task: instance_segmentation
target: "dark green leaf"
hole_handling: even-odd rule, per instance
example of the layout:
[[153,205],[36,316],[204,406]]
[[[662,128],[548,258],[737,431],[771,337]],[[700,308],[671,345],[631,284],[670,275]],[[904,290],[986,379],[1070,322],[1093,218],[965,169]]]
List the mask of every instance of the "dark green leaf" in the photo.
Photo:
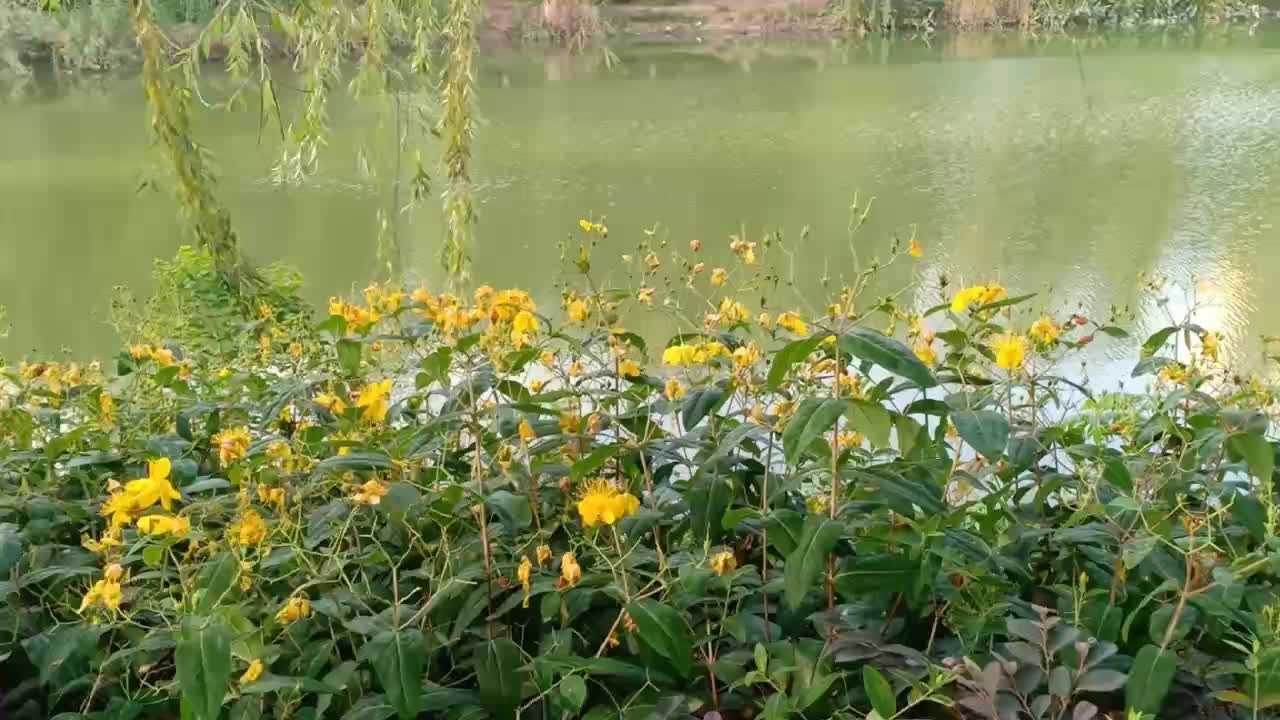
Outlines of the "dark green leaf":
[[628,613],[636,625],[636,634],[640,641],[656,654],[666,659],[679,677],[690,677],[693,667],[692,653],[693,647],[693,640],[683,614],[666,605],[652,599],[642,599],[629,604],[627,608]]
[[216,720],[221,712],[222,702],[231,673],[230,630],[218,620],[204,617],[191,616],[184,619],[181,625],[175,649],[176,676],[181,694],[191,713],[193,720]]
[[378,634],[361,648],[361,657],[372,664],[387,700],[395,709],[399,717],[403,720],[416,717],[421,707],[422,682],[424,663],[424,636],[420,630],[412,629],[403,631],[389,630]]
[[1084,692],[1112,692],[1119,689],[1125,685],[1127,678],[1125,674],[1118,671],[1102,669],[1094,669],[1083,674],[1079,679],[1077,686],[1077,691]]
[[843,527],[836,521],[824,516],[814,514],[806,517],[803,531],[796,547],[787,557],[785,568],[785,580],[784,599],[787,606],[792,609],[798,608],[807,594],[811,592],[813,586],[826,566],[831,552],[843,533]]
[[795,413],[788,421],[783,433],[784,454],[789,461],[795,462],[817,438],[832,427],[838,419],[850,407],[847,400],[833,399],[808,398],[801,402]]
[[569,675],[561,679],[559,686],[559,692],[562,705],[568,710],[574,713],[580,711],[586,699],[587,693],[587,685],[580,675]]
[[771,391],[776,390],[783,382],[789,369],[797,363],[805,359],[817,346],[824,339],[823,335],[816,335],[811,337],[793,341],[782,348],[775,355],[767,377],[767,389]]
[[528,497],[521,495],[517,495],[505,490],[499,490],[490,494],[486,500],[486,506],[500,517],[504,525],[513,533],[528,527],[532,521],[532,514]]
[[850,403],[848,410],[849,427],[865,434],[874,449],[882,449],[889,446],[890,433],[892,425],[892,420],[888,412],[882,405],[862,400],[855,400]]
[[896,714],[896,696],[890,683],[879,670],[869,664],[863,666],[863,681],[864,689],[876,713],[886,719],[893,718]]
[[349,339],[344,338],[337,341],[336,348],[339,363],[343,370],[348,375],[355,375],[360,366],[362,348],[359,342]]
[[1141,357],[1148,358],[1152,356],[1164,345],[1167,340],[1177,332],[1179,328],[1175,326],[1168,326],[1161,329],[1150,335],[1143,344],[1141,350]]
[[928,367],[916,357],[913,351],[900,341],[875,331],[863,328],[856,328],[839,338],[839,348],[853,356],[873,363],[892,373],[910,380],[922,388],[928,388],[936,385],[936,381]]
[[1156,645],[1145,645],[1139,651],[1133,662],[1126,688],[1126,709],[1133,711],[1138,711],[1157,716],[1164,698],[1168,691],[1174,674],[1177,668],[1177,662],[1172,652],[1162,653]]
[[520,647],[510,640],[504,638],[487,642],[480,651],[477,666],[477,679],[481,703],[490,714],[499,720],[514,718],[522,697],[521,692],[522,679],[520,669],[523,664],[523,656]]
[[732,490],[728,480],[713,473],[708,473],[696,478],[685,495],[690,511],[690,527],[698,541],[718,542],[724,533],[723,518],[732,498]]
[[201,569],[199,585],[199,598],[196,605],[196,613],[202,615],[207,614],[220,605],[230,592],[239,574],[239,562],[233,553],[224,552]]
[[986,458],[993,460],[1002,456],[1007,446],[1010,428],[1008,421],[1004,415],[992,411],[978,410],[980,411],[964,410],[951,413],[951,419],[961,437]]
[[1228,445],[1232,452],[1243,458],[1252,474],[1264,482],[1271,480],[1274,467],[1274,450],[1271,444],[1261,435],[1249,432],[1241,432],[1231,435],[1228,441]]
[[726,395],[724,391],[717,387],[708,387],[689,393],[682,402],[681,411],[681,421],[686,432],[697,426],[699,422],[717,407],[725,399]]

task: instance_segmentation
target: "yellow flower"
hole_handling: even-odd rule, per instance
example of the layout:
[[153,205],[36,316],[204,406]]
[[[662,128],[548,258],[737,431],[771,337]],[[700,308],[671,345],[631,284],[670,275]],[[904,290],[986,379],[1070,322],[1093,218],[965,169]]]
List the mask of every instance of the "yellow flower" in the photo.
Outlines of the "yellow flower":
[[382,481],[375,479],[371,479],[358,487],[356,491],[352,496],[352,501],[359,505],[376,505],[380,504],[381,500],[388,492],[388,486]]
[[113,563],[105,568],[104,573],[105,579],[111,582],[120,582],[124,574],[123,567],[117,563]]
[[356,406],[361,408],[361,416],[363,421],[370,424],[379,424],[384,421],[388,410],[390,393],[393,381],[389,378],[380,382],[367,385],[360,390],[356,399]]
[[113,396],[108,392],[104,390],[99,395],[99,408],[100,418],[104,424],[108,425],[112,423],[114,415],[114,408],[115,408]]
[[252,509],[247,509],[241,515],[239,520],[233,527],[239,545],[247,547],[256,546],[262,543],[268,532],[268,527],[259,513]]
[[679,400],[685,396],[686,392],[685,386],[676,378],[668,378],[665,384],[664,393],[667,399],[673,402]]
[[806,507],[811,514],[824,514],[828,512],[828,498],[824,495],[811,495],[806,500]]
[[807,324],[795,313],[791,312],[783,312],[777,317],[776,324],[794,334],[801,336],[808,336]]
[[527,556],[523,556],[518,568],[517,576],[522,586],[524,595],[522,607],[529,608],[531,584],[531,576],[532,564]]
[[661,263],[659,259],[655,253],[649,252],[644,259],[649,272],[655,271],[660,267]]
[[908,245],[908,254],[914,258],[919,258],[923,256],[923,251],[913,234]]
[[240,427],[226,429],[214,435],[211,441],[218,447],[220,464],[224,467],[244,458],[247,454],[251,441],[247,428]]
[[567,552],[562,555],[561,562],[561,580],[563,586],[573,586],[581,579],[582,573],[581,568],[572,552]]
[[295,359],[301,358],[304,352],[303,345],[299,342],[294,341],[289,344],[288,349],[289,355]]
[[710,281],[713,286],[720,287],[726,284],[728,277],[727,271],[723,268],[714,268],[710,276]]
[[1174,384],[1181,384],[1185,383],[1189,376],[1187,368],[1180,364],[1170,364],[1165,366],[1160,370],[1158,375],[1161,379]]
[[280,609],[276,615],[277,622],[287,625],[307,617],[311,616],[311,607],[309,601],[306,597],[295,596],[290,598],[285,605]]
[[82,536],[82,546],[94,554],[104,554],[117,547],[121,547],[120,532],[119,527],[113,525],[106,529],[100,539],[95,540],[88,536]]
[[148,535],[165,535],[184,536],[191,530],[189,519],[181,516],[161,515],[148,515],[137,520],[137,526],[142,533]]
[[283,488],[272,488],[262,484],[257,485],[257,495],[261,504],[275,506],[278,508],[283,508],[285,501],[285,492]]
[[1200,338],[1202,345],[1202,350],[1205,357],[1211,361],[1217,361],[1219,357],[1219,336],[1215,333],[1204,333]]
[[925,365],[931,367],[936,364],[936,353],[931,343],[925,341],[921,339],[914,345],[913,350],[916,357]]
[[150,345],[144,344],[139,344],[135,345],[130,345],[128,350],[131,357],[135,360],[147,359],[151,357],[153,349]]
[[642,287],[637,294],[637,300],[643,305],[652,306],[654,299],[655,289],[651,287]]
[[1027,346],[1026,338],[1021,335],[1013,334],[1004,334],[994,338],[993,346],[996,356],[997,366],[1010,371],[1019,370],[1024,365]]
[[634,359],[623,359],[618,365],[619,373],[622,377],[639,377],[641,373],[640,365]]
[[580,219],[579,223],[579,227],[585,232],[592,232],[594,228],[594,224],[586,219]]
[[739,302],[728,297],[722,299],[715,317],[721,324],[728,325],[745,322],[749,320],[749,314],[746,308]]
[[239,680],[240,685],[248,685],[254,683],[262,676],[264,669],[264,663],[259,659],[254,659],[242,675]]
[[730,244],[730,248],[742,261],[746,265],[753,265],[756,261],[756,257],[754,251],[756,244],[738,239],[734,239]]
[[315,396],[313,400],[316,404],[335,415],[341,415],[345,413],[346,409],[346,404],[341,398],[329,393],[322,393]]
[[728,357],[730,353],[727,347],[723,344],[717,341],[710,341],[701,345],[699,349],[702,351],[702,363],[718,357]]
[[515,316],[512,322],[511,333],[511,341],[518,348],[522,347],[530,342],[533,334],[539,330],[539,322],[530,310],[520,310]]
[[[123,494],[130,499],[129,505],[133,508],[133,515],[159,502],[165,511],[172,510],[172,501],[182,498],[170,482],[171,464],[168,458],[160,458],[148,464],[148,477],[129,481],[124,488]],[[124,500],[119,500],[117,505],[113,505],[113,512],[125,507]],[[114,495],[109,504],[117,499]]]
[[155,348],[152,352],[151,357],[157,364],[163,367],[170,367],[176,364],[176,358],[173,352],[165,348]]
[[755,364],[760,359],[760,352],[753,344],[747,344],[734,349],[732,356],[735,367],[740,370],[748,368]]
[[104,579],[96,581],[83,597],[79,610],[82,613],[90,607],[100,606],[112,610],[118,609],[122,599],[122,588],[118,580]]
[[1060,333],[1060,327],[1050,318],[1046,316],[1040,318],[1033,323],[1030,328],[1029,333],[1036,341],[1044,345],[1051,345],[1056,341]]
[[861,447],[865,440],[865,436],[859,432],[840,432],[837,437],[837,448],[841,450],[858,447]]
[[536,550],[536,554],[538,565],[541,566],[552,560],[553,554],[551,548],[547,545],[543,544],[538,546]]
[[1001,285],[988,285],[984,286],[973,286],[962,290],[956,293],[951,302],[951,312],[960,313],[964,312],[974,305],[985,305],[1000,301],[1007,297],[1007,291]]
[[737,566],[737,562],[733,553],[728,551],[723,551],[710,557],[708,563],[717,576],[722,576],[734,570]]
[[706,361],[705,351],[697,346],[684,344],[668,346],[663,353],[663,363],[668,366],[679,367],[700,364]]
[[616,487],[603,480],[595,480],[588,484],[577,505],[584,527],[594,527],[600,524],[613,525],[627,515],[635,513],[639,506],[639,500],[629,493],[620,492]]
[[575,299],[568,304],[568,316],[571,321],[580,323],[584,322],[588,319],[590,312],[588,304],[584,301],[580,299]]

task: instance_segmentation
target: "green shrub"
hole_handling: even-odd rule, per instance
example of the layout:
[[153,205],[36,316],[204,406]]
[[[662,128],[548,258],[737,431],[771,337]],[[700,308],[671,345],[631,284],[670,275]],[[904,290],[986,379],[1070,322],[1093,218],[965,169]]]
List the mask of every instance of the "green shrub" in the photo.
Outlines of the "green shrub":
[[[584,242],[558,312],[548,313],[523,291],[480,288],[465,297],[373,285],[360,303],[334,298],[324,320],[308,321],[283,284],[278,307],[225,313],[199,254],[185,253],[161,271],[191,304],[153,306],[218,319],[213,323],[139,322],[115,374],[45,361],[6,370],[0,415],[0,715],[7,718],[768,718],[955,717],[998,718],[1266,716],[1279,699],[1276,511],[1270,387],[1229,374],[1216,335],[1182,318],[1147,339],[1134,374],[1152,381],[1148,392],[1095,394],[1064,373],[1084,346],[1125,336],[1120,329],[990,285],[961,289],[921,314],[864,294],[878,264],[817,314],[743,304],[777,296],[777,269],[764,270],[771,245],[735,240],[727,267],[645,245],[631,259],[636,275],[614,289],[590,274],[589,239],[606,229],[584,220]],[[652,314],[685,329],[660,348],[622,326]],[[911,263],[915,243],[884,264]],[[875,327],[905,327],[905,342]]]

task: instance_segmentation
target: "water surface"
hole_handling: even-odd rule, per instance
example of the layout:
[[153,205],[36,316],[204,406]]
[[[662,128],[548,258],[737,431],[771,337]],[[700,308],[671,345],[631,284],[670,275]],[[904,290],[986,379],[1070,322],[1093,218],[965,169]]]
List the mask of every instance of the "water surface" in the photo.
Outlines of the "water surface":
[[[978,34],[894,41],[761,43],[613,48],[620,62],[608,68],[599,53],[512,49],[486,52],[476,162],[480,219],[474,276],[492,285],[522,285],[554,304],[559,257],[555,247],[585,215],[607,216],[609,257],[629,251],[653,228],[675,243],[697,238],[724,256],[729,235],[744,227],[752,240],[774,229],[795,242],[804,226],[811,234],[797,255],[799,290],[816,298],[818,276],[848,271],[847,209],[854,193],[876,197],[873,215],[856,240],[860,253],[873,254],[914,225],[927,253],[912,269],[928,286],[944,275],[958,282],[997,280],[1017,291],[1052,291],[1053,307],[1103,315],[1113,305],[1137,308],[1139,331],[1162,325],[1162,312],[1140,294],[1135,279],[1143,272],[1198,279],[1212,306],[1200,319],[1225,331],[1224,351],[1238,358],[1257,358],[1260,334],[1280,332],[1280,284],[1271,277],[1280,267],[1280,29],[1265,26],[1248,31],[1042,38]],[[149,169],[141,92],[134,77],[48,84],[0,105],[0,305],[7,306],[13,330],[0,347],[10,358],[70,346],[81,356],[109,352],[117,343],[105,312],[114,284],[146,291],[152,258],[168,255],[184,236],[168,194],[137,191]],[[357,172],[356,148],[389,135],[372,104],[341,101],[333,106],[334,134],[319,177],[300,187],[269,182],[279,138],[259,132],[256,114],[203,113],[197,130],[215,154],[224,178],[221,189],[252,258],[284,261],[303,270],[313,299],[361,285],[378,271],[375,210],[392,207],[392,165],[375,152],[376,178]],[[438,283],[439,214],[429,207],[397,218],[407,272]],[[937,296],[924,290],[909,301],[927,307]],[[1131,356],[1132,348],[1111,345],[1110,357]]]

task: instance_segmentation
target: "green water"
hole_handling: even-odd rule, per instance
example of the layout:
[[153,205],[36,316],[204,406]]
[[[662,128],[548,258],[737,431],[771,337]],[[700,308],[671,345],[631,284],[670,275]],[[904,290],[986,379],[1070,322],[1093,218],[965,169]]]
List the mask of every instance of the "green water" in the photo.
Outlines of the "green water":
[[[491,285],[524,285],[554,305],[559,261],[555,247],[584,215],[608,216],[610,257],[631,250],[649,227],[681,245],[694,237],[725,256],[729,234],[744,226],[752,239],[776,229],[795,242],[805,225],[812,231],[796,258],[800,291],[816,297],[818,277],[848,270],[846,230],[851,195],[875,196],[875,210],[856,241],[869,254],[915,224],[927,255],[912,268],[926,287],[945,275],[957,281],[999,280],[1018,292],[1052,289],[1056,307],[1103,315],[1111,304],[1136,306],[1139,330],[1163,324],[1160,310],[1142,297],[1134,280],[1141,271],[1198,278],[1211,305],[1199,319],[1225,331],[1224,352],[1235,357],[1257,357],[1260,333],[1279,333],[1280,195],[1280,29],[1264,27],[1248,32],[1037,39],[1014,36],[967,35],[920,40],[613,48],[621,63],[607,68],[598,54],[511,50],[486,52],[476,162],[480,219],[473,274]],[[145,292],[152,258],[168,255],[184,237],[169,195],[136,189],[148,168],[141,93],[133,77],[46,83],[0,106],[0,303],[8,308],[12,331],[0,348],[10,358],[70,346],[80,355],[108,352],[117,342],[106,320],[111,287],[122,284]],[[333,107],[335,131],[319,177],[303,186],[277,186],[269,178],[279,139],[258,133],[256,114],[205,113],[197,130],[214,152],[225,180],[221,188],[250,254],[257,261],[282,260],[303,270],[314,299],[362,284],[377,272],[375,210],[392,204],[392,172],[369,178],[355,171],[356,146],[385,135],[371,106],[347,101]],[[398,217],[403,264],[410,274],[436,283],[440,222],[434,199],[428,208]],[[908,301],[927,307],[937,296],[924,290]],[[1099,352],[1128,356],[1133,349],[1115,345]]]

